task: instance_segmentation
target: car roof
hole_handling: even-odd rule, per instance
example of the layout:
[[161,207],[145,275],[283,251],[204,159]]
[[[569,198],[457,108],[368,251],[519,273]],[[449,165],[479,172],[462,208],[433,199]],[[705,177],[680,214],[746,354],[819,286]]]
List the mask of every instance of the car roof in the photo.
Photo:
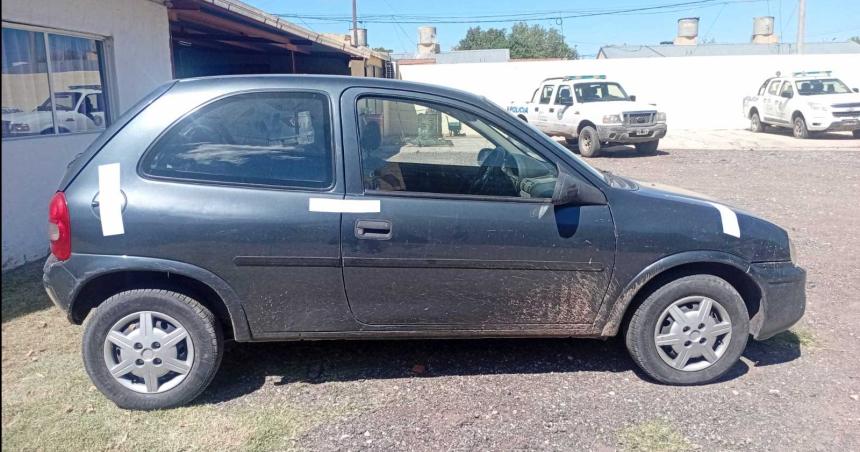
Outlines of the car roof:
[[356,87],[369,88],[392,89],[432,94],[463,100],[469,102],[495,105],[485,97],[444,86],[393,79],[353,76],[326,75],[284,74],[263,74],[261,75],[235,75],[215,76],[179,79],[178,84],[185,88],[192,88],[196,85],[204,86],[214,83],[225,89],[247,90],[257,83],[264,85],[269,84],[274,81],[282,81],[288,83],[298,83],[307,87],[326,91],[337,92]]

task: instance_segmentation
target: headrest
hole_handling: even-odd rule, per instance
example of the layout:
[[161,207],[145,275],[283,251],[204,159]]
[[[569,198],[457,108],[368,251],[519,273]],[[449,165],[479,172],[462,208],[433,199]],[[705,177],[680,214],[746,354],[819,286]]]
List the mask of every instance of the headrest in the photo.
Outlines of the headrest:
[[362,149],[369,150],[378,149],[381,145],[382,140],[381,133],[381,128],[378,122],[373,120],[369,120],[361,127],[360,134],[360,144]]

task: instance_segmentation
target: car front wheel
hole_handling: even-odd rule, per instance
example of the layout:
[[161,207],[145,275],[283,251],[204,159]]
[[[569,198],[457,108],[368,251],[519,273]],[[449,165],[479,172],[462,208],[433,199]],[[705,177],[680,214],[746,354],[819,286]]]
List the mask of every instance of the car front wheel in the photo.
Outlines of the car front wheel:
[[596,156],[599,152],[601,145],[597,131],[593,126],[586,126],[579,132],[578,142],[578,146],[580,153],[583,157],[591,157]]
[[220,363],[223,339],[220,326],[212,313],[195,300],[175,292],[153,289],[142,289],[123,292],[111,297],[95,309],[86,321],[83,342],[83,355],[86,369],[95,386],[120,408],[146,410],[169,408],[185,404],[200,395],[212,380]]
[[752,132],[759,133],[763,132],[765,129],[764,124],[762,123],[758,112],[753,112],[750,117],[750,129]]
[[804,139],[809,138],[809,131],[807,125],[803,116],[798,114],[793,121],[793,134],[795,138]]
[[628,324],[626,335],[626,345],[634,361],[650,376],[661,383],[684,385],[704,384],[719,378],[737,362],[746,346],[749,333],[749,315],[742,298],[732,285],[718,277],[710,275],[693,275],[676,280],[656,290],[636,309]]

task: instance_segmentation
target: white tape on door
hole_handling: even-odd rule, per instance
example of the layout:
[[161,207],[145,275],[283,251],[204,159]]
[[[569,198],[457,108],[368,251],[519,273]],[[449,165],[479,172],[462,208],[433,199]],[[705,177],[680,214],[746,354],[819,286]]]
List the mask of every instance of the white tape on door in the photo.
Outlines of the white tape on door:
[[381,209],[380,200],[352,200],[321,198],[309,198],[309,211],[314,212],[343,213],[379,213]]
[[123,197],[120,186],[120,163],[111,164],[99,165],[98,169],[99,183],[99,213],[103,236],[111,236],[124,234],[124,229],[122,213],[123,201]]

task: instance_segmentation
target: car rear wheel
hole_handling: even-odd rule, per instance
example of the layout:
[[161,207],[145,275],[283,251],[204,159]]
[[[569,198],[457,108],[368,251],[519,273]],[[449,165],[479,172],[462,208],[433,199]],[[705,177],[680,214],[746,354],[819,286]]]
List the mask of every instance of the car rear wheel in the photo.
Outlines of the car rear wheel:
[[856,130],[852,131],[852,134],[854,138],[860,138],[860,130]]
[[635,144],[635,148],[637,152],[644,154],[651,154],[655,153],[658,149],[659,145],[659,140],[654,140],[656,141],[652,141],[641,143]]
[[793,134],[795,138],[801,139],[805,139],[809,138],[809,131],[807,125],[803,116],[798,114],[793,121]]
[[578,146],[580,153],[583,157],[591,157],[595,156],[599,153],[601,145],[597,131],[593,126],[584,126],[579,134],[578,140]]
[[184,295],[164,290],[144,289],[123,292],[111,297],[95,309],[86,321],[83,342],[83,353],[86,369],[95,386],[120,408],[146,410],[169,408],[182,405],[196,398],[210,383],[220,364],[223,340],[220,326],[212,313],[196,301]]
[[746,345],[749,333],[749,315],[742,298],[730,284],[721,278],[710,275],[693,275],[676,280],[656,290],[635,311],[629,322],[626,334],[626,345],[633,359],[648,375],[661,383],[683,385],[704,384],[719,378],[738,361]]
[[765,128],[764,124],[762,123],[758,112],[753,112],[750,117],[750,129],[752,132],[759,133],[764,132]]

